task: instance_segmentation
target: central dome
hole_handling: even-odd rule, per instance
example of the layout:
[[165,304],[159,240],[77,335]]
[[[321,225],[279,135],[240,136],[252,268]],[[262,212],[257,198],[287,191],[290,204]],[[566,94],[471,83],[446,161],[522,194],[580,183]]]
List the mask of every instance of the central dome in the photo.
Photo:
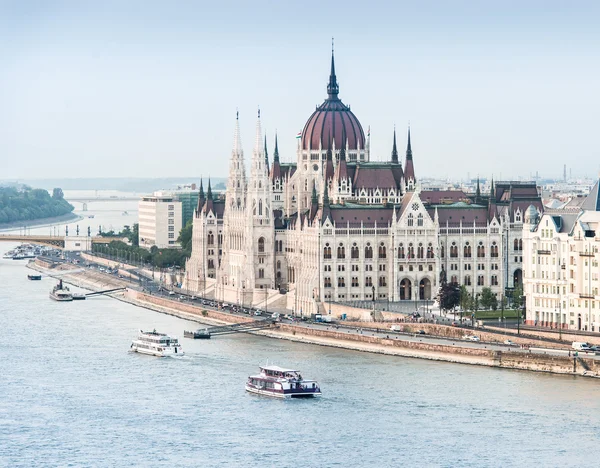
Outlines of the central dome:
[[342,103],[338,96],[339,90],[335,73],[334,57],[332,52],[330,79],[327,87],[328,97],[316,110],[307,121],[302,132],[302,149],[327,149],[331,143],[335,142],[335,147],[340,148],[345,135],[349,150],[365,149],[365,136],[361,125],[356,116],[351,112],[350,108]]

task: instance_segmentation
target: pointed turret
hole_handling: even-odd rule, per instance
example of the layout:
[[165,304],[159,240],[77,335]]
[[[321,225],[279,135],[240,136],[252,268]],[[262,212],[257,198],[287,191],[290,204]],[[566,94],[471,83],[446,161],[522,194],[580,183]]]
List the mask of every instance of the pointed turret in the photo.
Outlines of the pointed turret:
[[266,134],[265,132],[264,141],[264,145],[265,163],[265,169],[267,172],[268,174],[269,170],[269,163],[267,145],[267,139]]
[[271,167],[270,176],[271,181],[273,182],[277,179],[281,179],[281,172],[279,155],[277,133],[275,135],[275,146],[273,158],[273,163]]
[[331,136],[329,138],[328,146],[326,154],[326,159],[324,179],[326,184],[334,177],[335,173],[333,162],[333,150]]
[[196,216],[200,213],[205,202],[205,196],[203,188],[203,180],[201,179],[199,191],[197,207],[196,208]]
[[236,118],[233,145],[231,156],[226,196],[227,204],[230,208],[242,208],[245,206],[246,192],[246,178],[244,158],[240,133],[239,112],[236,112]]
[[414,169],[413,158],[411,145],[410,126],[408,129],[408,137],[406,155],[406,160],[404,172],[404,176],[406,184],[407,190],[413,190],[416,185],[416,179]]
[[347,142],[346,135],[345,131],[343,131],[342,136],[343,140],[339,155],[339,159],[338,164],[335,170],[335,179],[339,185],[342,180],[348,178],[347,168],[346,153]]
[[490,196],[490,200],[495,199],[495,194],[494,183],[493,176],[491,180]]
[[335,72],[334,54],[333,39],[332,42],[332,46],[331,67],[329,81],[327,88],[328,96],[328,100],[337,100],[338,98],[339,88]]
[[398,157],[397,145],[396,140],[396,130],[394,125],[393,140],[393,147],[391,155],[391,162],[395,164],[397,164],[399,160]]
[[477,183],[475,197],[475,203],[479,203],[481,198],[480,183],[479,176],[477,179]]
[[319,204],[318,203],[318,198],[316,186],[316,180],[313,184],[312,192],[310,209],[309,214],[309,218],[311,222],[312,222],[318,211]]
[[275,135],[275,141],[274,158],[274,162],[278,162],[279,164],[279,158],[278,143],[277,132]]
[[210,178],[209,177],[208,184],[207,195],[205,204],[203,209],[204,213],[209,213],[209,212],[214,210],[213,200],[213,196],[212,191]]

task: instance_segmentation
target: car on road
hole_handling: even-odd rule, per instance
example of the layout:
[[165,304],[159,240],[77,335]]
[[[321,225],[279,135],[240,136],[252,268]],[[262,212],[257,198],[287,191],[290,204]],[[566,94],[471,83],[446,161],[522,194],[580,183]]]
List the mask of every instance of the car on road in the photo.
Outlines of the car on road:
[[254,312],[254,316],[261,316],[261,311],[257,310]]
[[175,295],[175,292],[174,291],[170,291],[167,293],[171,296]]
[[474,335],[466,335],[462,338],[467,341],[478,342],[480,341],[480,338],[478,336]]
[[392,325],[390,328],[391,331],[398,332],[402,331],[402,326],[398,325]]
[[514,345],[514,341],[513,343],[510,339],[508,339],[503,342],[505,345],[512,346]]
[[427,333],[423,330],[419,330],[418,329],[417,334],[422,335],[426,335]]

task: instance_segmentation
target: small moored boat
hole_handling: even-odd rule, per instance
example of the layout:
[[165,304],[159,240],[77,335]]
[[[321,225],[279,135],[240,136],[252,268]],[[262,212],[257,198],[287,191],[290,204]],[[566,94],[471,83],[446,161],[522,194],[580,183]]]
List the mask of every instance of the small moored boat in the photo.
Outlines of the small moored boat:
[[317,382],[313,380],[305,380],[297,370],[283,368],[275,366],[260,367],[260,373],[249,377],[245,387],[248,392],[280,398],[312,398],[321,396],[321,391]]
[[42,278],[42,276],[40,275],[34,275],[28,274],[27,277],[30,280],[41,280]]
[[82,293],[72,293],[73,300],[84,300],[86,299],[86,295]]
[[59,282],[51,291],[49,295],[51,299],[58,301],[73,301],[73,296],[68,287],[63,286],[63,281],[59,279]]
[[183,356],[184,353],[176,337],[172,337],[166,334],[158,333],[155,329],[151,332],[145,332],[141,330],[138,336],[132,343],[130,347],[131,351],[160,357],[171,356]]

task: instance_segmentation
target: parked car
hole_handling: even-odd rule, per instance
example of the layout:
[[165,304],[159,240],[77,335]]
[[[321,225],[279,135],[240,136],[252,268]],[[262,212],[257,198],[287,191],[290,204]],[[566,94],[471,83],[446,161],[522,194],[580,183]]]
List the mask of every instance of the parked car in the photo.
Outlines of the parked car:
[[391,331],[398,332],[402,331],[402,327],[399,325],[392,325],[390,328]]
[[480,340],[481,339],[477,336],[473,335],[466,335],[462,338],[467,341],[479,342]]
[[257,310],[254,312],[254,316],[261,316],[261,311]]
[[175,292],[174,291],[170,291],[167,293],[171,296],[175,295]]
[[423,330],[419,330],[418,329],[417,334],[423,335],[426,335],[427,333]]
[[510,346],[514,345],[514,343],[509,339],[508,339],[504,341],[504,344]]

